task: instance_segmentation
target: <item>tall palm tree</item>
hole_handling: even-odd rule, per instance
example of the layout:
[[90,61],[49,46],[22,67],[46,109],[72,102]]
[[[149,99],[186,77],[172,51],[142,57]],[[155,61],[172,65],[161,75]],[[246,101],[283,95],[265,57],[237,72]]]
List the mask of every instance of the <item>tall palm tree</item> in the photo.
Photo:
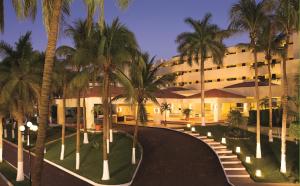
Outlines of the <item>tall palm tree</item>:
[[155,57],[150,58],[148,54],[144,53],[145,54],[138,54],[135,56],[133,56],[130,71],[129,78],[121,71],[118,72],[119,80],[125,89],[124,93],[117,96],[113,99],[125,98],[126,101],[133,103],[137,103],[136,116],[136,121],[135,125],[133,142],[132,151],[132,164],[136,164],[136,148],[138,132],[138,128],[140,121],[144,122],[146,119],[146,110],[145,105],[147,101],[151,101],[155,104],[159,105],[159,104],[155,96],[155,94],[159,89],[164,87],[171,83],[175,80],[175,74],[165,74],[159,77],[158,76],[158,71],[162,68],[162,64],[158,65],[155,65]]
[[288,56],[288,52],[290,40],[290,36],[295,32],[299,31],[299,0],[291,0],[287,1],[283,0],[279,0],[279,5],[275,13],[275,18],[281,31],[285,37],[284,38],[283,47],[282,45],[283,50],[282,61],[282,79],[281,84],[283,91],[282,98],[282,102],[281,100],[283,110],[282,119],[281,145],[281,165],[280,170],[282,173],[286,173],[286,133],[287,121],[288,99],[288,85],[286,69],[286,63]]
[[267,61],[268,72],[269,82],[268,80],[269,94],[268,100],[269,112],[269,142],[273,142],[272,129],[272,121],[273,123],[272,116],[272,87],[272,74],[271,70],[272,62],[271,64],[272,56],[277,53],[278,53],[277,44],[276,42],[277,38],[275,26],[274,22],[273,17],[269,17],[267,18],[263,28],[262,27],[258,33],[257,46],[258,44],[258,50],[264,52],[266,61]]
[[[81,113],[81,109],[80,105],[81,95],[85,93],[89,86],[90,74],[88,70],[89,63],[92,59],[89,58],[90,54],[89,50],[90,44],[89,42],[93,40],[89,36],[86,24],[86,22],[80,20],[76,22],[75,21],[74,26],[69,25],[65,31],[68,36],[72,38],[73,42],[74,42],[75,48],[67,46],[62,46],[58,48],[56,53],[60,56],[64,56],[68,58],[70,66],[75,73],[74,76],[70,82],[69,86],[72,92],[76,92],[77,102],[77,125],[76,146],[76,170],[80,169],[79,168],[80,162],[80,133]],[[84,134],[85,138],[83,142],[88,143],[88,138],[87,134],[86,121],[85,116],[83,120],[84,124]],[[85,107],[85,102],[85,98],[83,98],[83,103],[84,101],[83,107]],[[83,109],[85,112],[85,108]]]
[[[89,49],[90,55],[94,60],[92,62],[95,69],[101,73],[101,79],[100,83],[103,91],[102,96],[103,114],[104,112],[103,125],[103,171],[102,180],[109,180],[110,178],[109,174],[108,159],[108,154],[107,156],[109,145],[108,129],[109,119],[109,100],[108,102],[110,84],[114,73],[117,68],[122,68],[130,59],[131,53],[138,48],[136,40],[134,34],[124,25],[120,23],[118,19],[114,19],[111,25],[106,24],[102,32],[98,29],[97,30],[96,35],[94,39],[95,45]],[[95,74],[94,72],[91,74]]]
[[[41,63],[38,64],[34,57],[37,57],[39,54],[33,51],[32,46],[30,42],[30,37],[31,33],[27,32],[26,34],[20,37],[14,48],[7,43],[3,41],[0,42],[0,52],[4,58],[0,68],[1,72],[0,71],[1,90],[0,95],[1,103],[9,103],[11,106],[11,111],[14,117],[18,121],[18,128],[24,123],[26,115],[33,112],[33,106],[35,102],[40,96],[41,70],[42,68]],[[16,180],[20,181],[24,180],[23,163],[23,152],[22,135],[20,130],[18,130],[18,153],[17,176]]]
[[252,51],[254,60],[255,80],[255,99],[257,111],[257,117],[256,138],[257,142],[256,147],[256,158],[261,158],[261,154],[260,131],[260,119],[259,98],[258,75],[257,52],[257,41],[258,37],[257,37],[259,29],[262,27],[263,23],[266,19],[266,14],[270,9],[271,1],[264,0],[257,2],[254,0],[239,0],[239,2],[235,4],[231,7],[230,14],[230,19],[231,21],[229,27],[230,29],[242,32],[249,32],[250,44]]
[[204,64],[208,56],[212,56],[213,62],[218,65],[222,65],[224,55],[225,55],[226,48],[222,41],[224,37],[228,37],[230,32],[220,29],[217,25],[210,22],[212,15],[207,13],[202,20],[195,20],[191,18],[186,18],[185,22],[192,27],[193,31],[191,32],[184,32],[177,36],[176,42],[179,44],[178,49],[180,53],[182,62],[184,58],[187,58],[187,61],[190,66],[192,65],[193,61],[197,64],[201,63],[200,64],[201,93],[201,114],[202,126],[205,126],[205,100],[204,89],[205,91],[204,82]]
[[63,160],[64,158],[65,146],[65,139],[66,119],[66,115],[65,117],[66,109],[66,100],[69,84],[69,82],[72,78],[73,73],[67,68],[69,63],[67,62],[69,62],[68,58],[62,61],[56,60],[54,65],[53,80],[52,87],[56,87],[57,90],[54,89],[56,88],[51,88],[57,93],[55,94],[61,95],[62,99],[63,110],[62,121],[62,132],[61,145],[60,160]]
[[166,121],[167,122],[166,120],[168,119],[166,119],[167,117],[167,112],[170,111],[171,111],[171,105],[166,102],[162,102],[164,103],[161,103],[160,107],[161,113],[164,113],[165,114],[164,118],[165,116],[165,120],[164,124],[167,125]]

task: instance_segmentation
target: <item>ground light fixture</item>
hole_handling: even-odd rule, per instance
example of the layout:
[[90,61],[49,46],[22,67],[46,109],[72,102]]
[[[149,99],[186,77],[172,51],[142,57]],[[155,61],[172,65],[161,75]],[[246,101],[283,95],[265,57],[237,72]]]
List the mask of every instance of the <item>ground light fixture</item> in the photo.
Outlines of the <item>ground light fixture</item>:
[[241,149],[238,145],[236,148],[236,153],[239,153],[237,154],[241,153]]
[[262,173],[260,169],[257,169],[255,173],[256,177],[262,177]]
[[191,128],[191,124],[187,124],[187,128]]
[[211,132],[207,132],[207,136],[210,137],[212,136]]
[[245,161],[246,163],[250,164],[251,163],[251,159],[250,156],[246,156]]
[[221,142],[222,144],[226,144],[226,138],[224,137],[222,137]]
[[196,131],[195,127],[191,127],[191,131],[193,132],[197,132]]

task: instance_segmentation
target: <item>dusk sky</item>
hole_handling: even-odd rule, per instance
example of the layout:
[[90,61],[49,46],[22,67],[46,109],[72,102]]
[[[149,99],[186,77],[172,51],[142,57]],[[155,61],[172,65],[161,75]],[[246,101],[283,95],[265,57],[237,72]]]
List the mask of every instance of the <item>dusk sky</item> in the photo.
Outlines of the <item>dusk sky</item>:
[[[190,17],[198,19],[202,19],[205,13],[210,12],[213,14],[212,22],[217,24],[222,28],[227,28],[229,21],[229,12],[231,5],[238,0],[151,0],[133,0],[130,6],[126,11],[122,11],[117,8],[115,0],[106,0],[105,9],[105,13],[106,21],[110,22],[113,18],[117,17],[131,30],[135,33],[137,39],[141,49],[148,52],[152,55],[156,55],[159,58],[168,59],[177,54],[175,39],[178,34],[184,31],[189,31],[190,27],[183,22],[186,17]],[[39,5],[37,18],[34,23],[30,20],[24,21],[17,20],[10,0],[5,0],[5,30],[4,34],[0,35],[0,39],[13,44],[17,40],[19,36],[27,31],[32,31],[32,41],[34,49],[44,50],[46,45],[47,39],[42,21],[41,9]],[[85,18],[86,15],[86,11],[82,0],[74,0],[71,9],[71,15],[67,20],[68,23],[80,18]],[[246,34],[240,34],[230,38],[230,39],[225,40],[226,45],[229,46],[242,42],[246,42],[248,39]],[[62,34],[59,39],[58,46],[64,44],[72,45],[72,42]]]

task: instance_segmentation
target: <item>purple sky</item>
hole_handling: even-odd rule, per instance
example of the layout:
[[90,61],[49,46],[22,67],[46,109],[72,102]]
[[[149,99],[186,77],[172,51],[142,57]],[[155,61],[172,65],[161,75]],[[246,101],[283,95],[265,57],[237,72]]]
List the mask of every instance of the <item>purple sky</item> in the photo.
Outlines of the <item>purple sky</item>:
[[[114,0],[106,0],[105,11],[106,20],[110,23],[113,18],[118,16],[123,23],[136,34],[137,39],[140,46],[143,51],[148,51],[151,55],[155,55],[159,58],[163,58],[167,59],[177,54],[175,39],[178,34],[184,31],[188,31],[191,29],[183,21],[186,17],[190,17],[198,19],[202,19],[205,13],[209,12],[213,13],[212,22],[217,24],[222,28],[226,28],[229,22],[229,12],[231,5],[238,0],[152,0],[134,0],[126,11],[122,11],[117,8]],[[29,20],[25,21],[17,20],[10,0],[5,0],[5,31],[3,35],[0,34],[0,40],[4,40],[10,43],[14,43],[19,36],[27,31],[32,31],[32,41],[35,49],[44,50],[46,45],[47,39],[42,21],[41,9],[40,6],[35,22],[33,23]],[[66,20],[70,23],[79,18],[85,18],[86,14],[85,8],[81,0],[73,0],[73,3],[71,7],[71,16]],[[230,46],[240,42],[246,42],[248,39],[246,34],[240,34],[225,40],[226,45]],[[73,43],[70,40],[62,35],[59,39],[58,45],[67,44],[71,45]]]

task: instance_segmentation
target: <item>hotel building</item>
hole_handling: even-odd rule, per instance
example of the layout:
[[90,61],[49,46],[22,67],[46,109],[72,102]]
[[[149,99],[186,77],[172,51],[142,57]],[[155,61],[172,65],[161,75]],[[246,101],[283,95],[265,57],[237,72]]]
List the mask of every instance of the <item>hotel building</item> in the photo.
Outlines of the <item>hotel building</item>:
[[[250,109],[255,109],[254,98],[254,80],[253,55],[248,48],[234,46],[228,48],[222,65],[215,65],[212,60],[211,56],[206,57],[204,73],[205,81],[205,118],[207,122],[217,122],[226,120],[230,109],[239,109],[246,117]],[[192,66],[189,66],[187,62],[180,63],[180,57],[175,55],[172,59],[158,61],[164,64],[158,75],[169,73],[177,73],[177,80],[167,88],[156,93],[159,103],[166,102],[170,104],[172,109],[167,115],[167,120],[176,121],[183,121],[184,117],[182,113],[183,109],[188,108],[192,109],[191,118],[193,122],[200,123],[201,104],[200,81],[200,65],[193,62]],[[272,74],[269,78],[267,64],[264,53],[260,52],[258,54],[259,71],[259,85],[260,99],[264,98],[268,96],[268,81],[271,80],[272,84],[272,92],[274,100],[274,104],[280,105],[280,98],[282,94],[281,85],[281,57],[276,55],[272,56],[272,66],[271,68]],[[300,58],[299,34],[292,35],[292,41],[289,45],[287,68],[289,96],[297,95],[298,87],[298,82]],[[99,87],[91,87],[85,96],[87,123],[88,128],[93,128],[95,121],[94,115],[92,111],[95,105],[101,104],[101,95]],[[131,118],[134,114],[134,109],[122,99],[114,103],[115,112],[118,117],[124,117]],[[164,119],[160,112],[159,106],[150,102],[145,105],[149,119],[157,123]],[[58,115],[58,123],[62,123],[62,99],[56,99]],[[123,91],[122,87],[112,87],[112,96],[116,96]],[[76,107],[76,99],[69,98],[66,104],[67,107]]]

